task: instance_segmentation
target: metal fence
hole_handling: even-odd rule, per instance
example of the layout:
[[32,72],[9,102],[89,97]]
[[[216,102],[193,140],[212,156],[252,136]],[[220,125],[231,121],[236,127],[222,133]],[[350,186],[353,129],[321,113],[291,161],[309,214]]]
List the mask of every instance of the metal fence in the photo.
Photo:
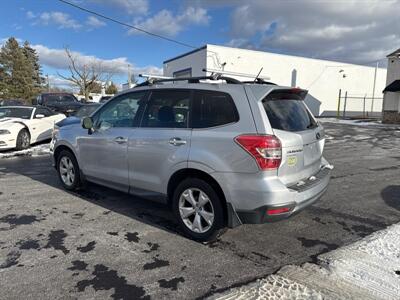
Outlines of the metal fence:
[[370,95],[365,94],[364,96],[358,95],[350,95],[347,91],[343,92],[339,90],[338,102],[337,111],[337,117],[340,118],[352,117],[355,118],[380,118],[382,113],[383,97],[374,97]]

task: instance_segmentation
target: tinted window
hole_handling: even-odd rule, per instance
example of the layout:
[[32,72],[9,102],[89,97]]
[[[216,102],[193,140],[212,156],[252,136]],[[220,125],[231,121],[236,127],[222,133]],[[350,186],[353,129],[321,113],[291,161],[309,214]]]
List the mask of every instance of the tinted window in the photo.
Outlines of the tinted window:
[[208,91],[195,91],[194,96],[192,126],[194,128],[204,128],[224,125],[230,123],[237,122],[239,119],[238,113],[232,99],[228,94],[220,92]]
[[304,101],[300,100],[286,99],[267,100],[269,99],[263,101],[264,108],[266,112],[272,128],[277,129],[288,131],[300,131],[309,129],[314,127],[317,125],[316,123],[306,108]]
[[42,95],[42,102],[44,102],[46,104],[52,105],[52,104],[76,102],[76,100],[74,96],[70,95],[64,95],[60,94],[62,95]]
[[43,108],[37,108],[35,112],[34,118],[35,116],[35,119],[37,115],[45,115],[43,116],[48,117],[52,115],[53,115],[53,113],[47,109]]
[[141,127],[175,128],[187,128],[189,112],[190,91],[176,90],[161,90],[159,91],[153,91],[145,111]]

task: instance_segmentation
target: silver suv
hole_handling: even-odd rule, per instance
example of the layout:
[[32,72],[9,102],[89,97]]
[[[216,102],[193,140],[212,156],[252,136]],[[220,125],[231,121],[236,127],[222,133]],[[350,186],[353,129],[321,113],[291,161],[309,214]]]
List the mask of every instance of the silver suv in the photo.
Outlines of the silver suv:
[[[203,241],[212,239],[224,227],[233,227],[245,223],[260,223],[282,219],[292,215],[320,198],[327,188],[332,167],[322,156],[325,141],[323,128],[313,117],[304,102],[307,91],[270,84],[244,83],[222,76],[215,82],[209,77],[189,79],[185,82],[164,80],[148,81],[113,98],[80,122],[65,122],[54,130],[51,146],[55,166],[62,184],[68,190],[78,189],[85,180],[146,198],[164,202],[170,205],[184,234],[196,240]],[[208,82],[200,81],[208,78]]]

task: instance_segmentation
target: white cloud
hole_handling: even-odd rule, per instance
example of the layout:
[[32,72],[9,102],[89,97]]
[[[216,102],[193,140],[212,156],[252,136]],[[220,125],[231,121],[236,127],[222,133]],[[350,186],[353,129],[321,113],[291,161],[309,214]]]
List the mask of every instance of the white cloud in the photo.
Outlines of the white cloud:
[[46,25],[50,25],[54,24],[58,26],[58,28],[68,28],[77,30],[78,29],[82,27],[82,25],[76,20],[72,18],[67,14],[62,12],[53,11],[51,12],[44,12],[39,15],[37,23],[39,24]]
[[[79,52],[72,51],[72,54],[75,59],[78,66],[91,65],[93,64],[100,68],[105,72],[114,74],[115,75],[124,75],[128,73],[128,66],[129,64],[134,74],[144,73],[157,74],[162,74],[162,69],[155,66],[149,66],[139,67],[132,63],[125,57],[120,57],[112,59],[104,59],[91,55],[85,55]],[[69,60],[64,49],[52,49],[40,44],[32,46],[38,53],[41,64],[60,70],[67,70],[69,65]]]
[[56,87],[69,89],[73,88],[73,86],[71,82],[60,77],[55,75],[50,75],[48,76],[49,84],[52,87],[56,86]]
[[[179,14],[174,15],[171,11],[163,9],[153,16],[146,19],[140,18],[136,19],[133,25],[150,32],[171,36],[176,36],[180,32],[184,30],[186,26],[193,25],[207,25],[209,21],[210,17],[208,14],[206,9],[198,7],[189,7]],[[132,29],[127,33],[132,34],[139,34],[140,32],[136,30]]]
[[90,27],[93,28],[97,28],[101,27],[106,26],[106,23],[93,16],[89,16],[87,19],[85,24]]
[[148,1],[149,0],[92,0],[92,2],[103,4],[107,5],[111,7],[115,7],[131,15],[142,15],[147,14],[149,6]]
[[[292,54],[360,63],[380,59],[393,50],[400,47],[400,19],[398,15],[400,8],[400,1],[395,0],[383,1],[374,0],[364,1],[351,0],[347,1],[313,1],[309,0],[295,1],[266,1],[248,0],[245,5],[237,1],[231,17],[231,40],[228,44],[246,47],[255,47],[261,49]],[[232,5],[232,1],[225,1],[226,5]]]
[[32,19],[36,17],[36,15],[31,11],[27,11],[26,16],[30,19]]
[[45,26],[52,25],[56,25],[60,30],[65,28],[77,30],[83,28],[83,24],[89,30],[106,26],[106,23],[94,16],[88,16],[85,22],[79,22],[78,20],[74,19],[68,14],[61,12],[56,11],[48,12],[43,12],[39,14],[36,14],[29,10],[26,14],[27,18],[34,20],[33,25],[41,25]]

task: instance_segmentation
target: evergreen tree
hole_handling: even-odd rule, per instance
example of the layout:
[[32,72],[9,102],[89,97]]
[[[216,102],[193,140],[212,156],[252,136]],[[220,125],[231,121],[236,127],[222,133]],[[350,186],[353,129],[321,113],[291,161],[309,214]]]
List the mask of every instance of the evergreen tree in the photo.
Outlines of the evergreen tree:
[[105,93],[108,94],[115,94],[119,91],[118,90],[116,86],[112,81],[111,84],[106,88]]
[[40,92],[43,84],[43,79],[41,75],[41,70],[38,57],[35,50],[31,48],[26,41],[22,48],[14,37],[10,37],[0,50],[0,97],[5,98],[17,98],[26,100],[30,100]]
[[45,79],[42,75],[41,67],[39,62],[39,58],[37,54],[35,49],[31,48],[28,42],[26,40],[22,49],[30,65],[30,70],[32,73],[32,82],[33,80],[32,92],[33,96],[41,92],[43,88],[45,83]]

